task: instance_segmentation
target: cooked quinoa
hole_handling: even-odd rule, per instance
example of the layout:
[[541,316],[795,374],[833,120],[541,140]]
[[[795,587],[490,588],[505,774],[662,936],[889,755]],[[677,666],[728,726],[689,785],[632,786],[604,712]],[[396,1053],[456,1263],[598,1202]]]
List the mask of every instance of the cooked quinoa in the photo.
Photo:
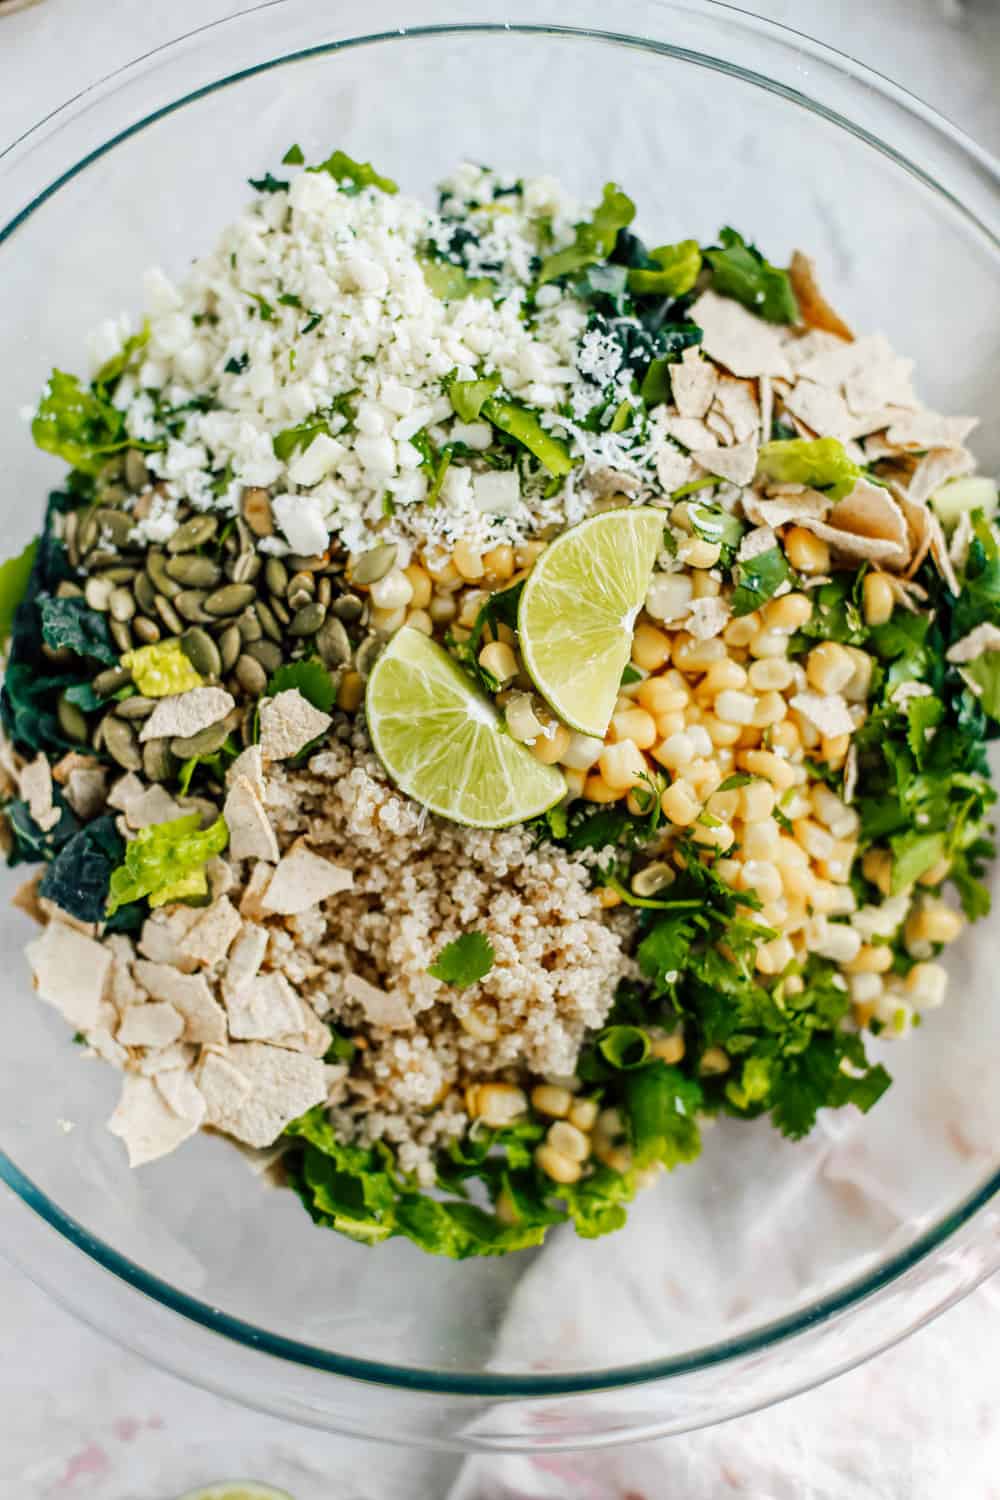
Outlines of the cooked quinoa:
[[[140,1166],[207,1127],[271,1152],[315,1219],[369,1244],[402,1233],[425,1249],[460,1256],[526,1248],[567,1217],[585,1235],[620,1227],[625,1203],[654,1172],[697,1156],[702,1116],[769,1117],[789,1137],[806,1135],[822,1106],[873,1107],[890,1081],[865,1039],[903,1036],[945,1000],[941,948],[984,910],[990,788],[982,746],[1000,712],[997,491],[964,445],[975,419],[931,413],[883,335],[856,336],[824,298],[805,255],[778,269],[735,232],[648,250],[631,229],[635,206],[613,183],[584,211],[555,184],[460,166],[430,208],[341,151],[309,169],[298,149],[180,285],[150,271],[143,327],[109,321],[95,334],[91,384],[54,371],[32,429],[73,471],[50,501],[41,543],[0,575],[15,621],[4,687],[2,767],[10,859],[46,862],[18,899],[44,927],[27,950],[37,991],[124,1080],[111,1127]],[[556,685],[544,675],[527,607],[586,533],[593,572],[554,619],[568,669]],[[622,652],[605,684],[597,628]],[[596,681],[609,705],[598,725],[585,718]]]

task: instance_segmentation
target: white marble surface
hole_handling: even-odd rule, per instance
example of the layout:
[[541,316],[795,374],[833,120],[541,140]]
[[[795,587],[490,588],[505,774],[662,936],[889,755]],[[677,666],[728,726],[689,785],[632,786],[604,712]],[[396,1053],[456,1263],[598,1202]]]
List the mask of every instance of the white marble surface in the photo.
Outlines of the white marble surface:
[[[1000,1497],[1000,1435],[995,1394],[1000,1385],[1000,1293],[994,1284],[895,1351],[810,1395],[709,1432],[585,1460],[476,1462],[459,1479],[460,1500],[583,1500],[713,1500],[730,1493],[777,1500],[985,1500]],[[460,1463],[335,1439],[236,1408],[151,1369],[76,1323],[22,1278],[0,1265],[0,1496],[28,1500],[163,1500],[223,1475],[251,1475],[285,1487],[301,1500],[439,1500],[453,1485]],[[1000,54],[999,0],[757,0],[757,10],[853,53],[927,98],[991,149],[1000,150],[1000,110],[994,96]],[[0,19],[0,148],[90,80],[226,8],[204,0],[42,0],[39,5]],[[470,14],[495,13],[495,5],[470,5]]]

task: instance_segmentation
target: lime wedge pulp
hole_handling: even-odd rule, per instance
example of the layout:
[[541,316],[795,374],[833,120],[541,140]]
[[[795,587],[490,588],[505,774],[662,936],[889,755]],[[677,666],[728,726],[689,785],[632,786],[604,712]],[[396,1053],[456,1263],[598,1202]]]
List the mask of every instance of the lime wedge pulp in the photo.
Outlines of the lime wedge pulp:
[[446,651],[420,632],[406,626],[395,634],[371,672],[366,699],[367,720],[374,747],[394,783],[404,792],[447,819],[472,826],[501,827],[538,816],[565,795],[564,776],[554,767],[541,764],[528,749],[506,733],[494,705],[482,696]]
[[624,669],[630,658],[634,621],[646,597],[655,560],[663,544],[665,513],[645,507],[607,511],[583,521],[556,538],[537,560],[524,585],[519,604],[518,635],[524,664],[540,693],[564,722],[581,733],[603,738],[610,722]]

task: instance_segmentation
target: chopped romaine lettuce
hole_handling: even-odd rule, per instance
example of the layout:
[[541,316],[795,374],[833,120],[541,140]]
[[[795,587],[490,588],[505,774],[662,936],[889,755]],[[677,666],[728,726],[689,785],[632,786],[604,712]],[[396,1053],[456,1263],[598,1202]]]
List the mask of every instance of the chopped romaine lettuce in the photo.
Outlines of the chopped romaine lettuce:
[[205,830],[201,830],[199,814],[193,813],[169,822],[141,829],[126,848],[123,862],[112,874],[106,915],[112,916],[121,906],[148,897],[151,908],[174,901],[203,896],[207,893],[207,879],[204,867],[208,859],[224,850],[228,841],[228,830],[221,816]]

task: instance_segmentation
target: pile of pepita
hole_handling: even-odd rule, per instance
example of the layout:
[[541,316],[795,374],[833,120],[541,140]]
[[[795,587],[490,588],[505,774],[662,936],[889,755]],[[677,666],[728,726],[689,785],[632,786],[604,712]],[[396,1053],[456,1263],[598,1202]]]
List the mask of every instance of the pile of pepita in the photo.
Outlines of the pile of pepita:
[[[228,519],[181,506],[178,527],[162,545],[142,543],[137,525],[149,515],[155,496],[141,452],[131,449],[108,462],[97,479],[91,505],[52,514],[53,533],[63,543],[73,576],[60,581],[54,593],[59,599],[78,599],[105,620],[110,641],[121,660],[142,649],[176,641],[200,683],[225,687],[237,704],[223,719],[186,738],[140,740],[141,724],[156,707],[156,697],[141,691],[126,660],[100,670],[91,682],[92,706],[82,706],[80,691],[63,692],[58,701],[58,725],[71,743],[90,746],[128,771],[141,772],[153,782],[170,782],[179,776],[185,762],[214,756],[227,747],[234,753],[252,741],[256,707],[278,670],[303,661],[321,664],[330,677],[329,699],[352,712],[383,642],[371,625],[367,588],[390,572],[397,558],[395,545],[379,545],[352,561],[335,544],[323,555],[281,557],[261,551],[260,542],[274,533],[268,490],[250,486],[243,491],[240,514]],[[66,658],[66,651],[44,644],[42,650],[55,667]]]

